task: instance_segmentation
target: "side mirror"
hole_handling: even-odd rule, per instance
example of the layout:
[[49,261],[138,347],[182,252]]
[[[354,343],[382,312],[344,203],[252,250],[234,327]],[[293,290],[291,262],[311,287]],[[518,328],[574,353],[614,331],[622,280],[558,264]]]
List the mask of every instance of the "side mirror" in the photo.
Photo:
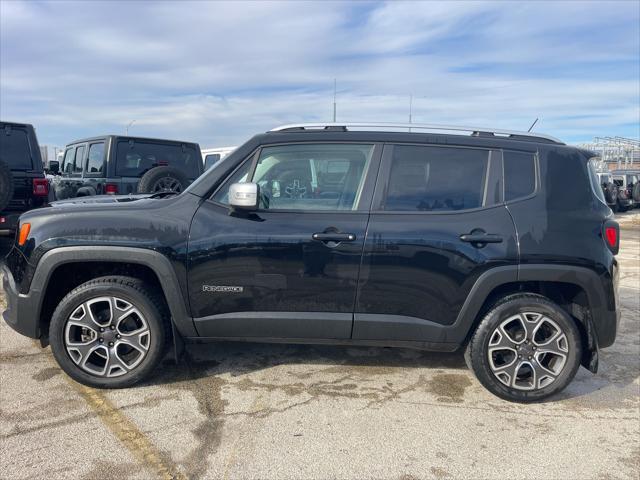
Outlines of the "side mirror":
[[59,174],[59,162],[55,160],[51,160],[49,163],[48,168],[48,172],[55,175]]
[[257,183],[234,183],[229,188],[229,203],[232,208],[240,210],[251,211],[258,209],[259,197],[259,187]]

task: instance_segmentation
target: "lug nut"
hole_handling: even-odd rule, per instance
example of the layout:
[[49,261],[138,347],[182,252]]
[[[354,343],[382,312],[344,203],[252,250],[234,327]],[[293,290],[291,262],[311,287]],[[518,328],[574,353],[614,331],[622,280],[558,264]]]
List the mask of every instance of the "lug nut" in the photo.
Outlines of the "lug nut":
[[115,330],[115,326],[113,325],[112,324],[110,328],[112,329],[110,330]]
[[109,342],[108,344],[111,348],[114,344],[113,342]]
[[99,343],[103,343],[104,341],[104,339],[103,338],[99,338]]
[[101,327],[100,330],[100,332],[104,332],[105,330],[105,329]]
[[518,355],[518,358],[521,359],[522,359],[522,355]]
[[117,339],[120,339],[121,337],[120,333],[119,335],[118,333],[116,336]]
[[535,350],[536,350],[536,346],[533,346],[532,349]]
[[532,356],[529,356],[528,359],[531,360],[532,358]]

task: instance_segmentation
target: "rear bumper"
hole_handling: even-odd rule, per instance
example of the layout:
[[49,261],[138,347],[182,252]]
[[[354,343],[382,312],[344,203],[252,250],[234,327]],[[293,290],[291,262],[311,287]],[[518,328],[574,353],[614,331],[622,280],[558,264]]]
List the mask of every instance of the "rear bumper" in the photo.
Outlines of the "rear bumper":
[[17,228],[18,224],[18,220],[20,216],[23,212],[0,212],[0,237],[13,237]]
[[17,290],[13,276],[6,266],[2,268],[3,280],[3,288],[5,292],[7,307],[2,313],[3,320],[12,328],[19,333],[28,337],[35,338],[39,338],[40,336],[37,308],[39,304],[30,294],[19,294]]

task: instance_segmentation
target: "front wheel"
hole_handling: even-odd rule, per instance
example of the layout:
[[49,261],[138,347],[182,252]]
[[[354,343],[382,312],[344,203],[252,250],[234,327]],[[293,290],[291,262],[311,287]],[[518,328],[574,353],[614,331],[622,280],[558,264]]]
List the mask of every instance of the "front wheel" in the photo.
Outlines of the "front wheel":
[[135,278],[120,276],[98,278],[85,283],[71,291],[60,303],[53,314],[50,329],[50,342],[53,354],[60,367],[73,379],[88,386],[100,388],[119,388],[131,386],[148,376],[163,357],[169,336],[169,321],[164,304],[152,287]]
[[479,381],[492,393],[506,400],[529,403],[542,400],[563,390],[571,381],[579,368],[582,348],[580,334],[573,319],[557,305],[545,297],[533,294],[516,294],[507,297],[497,304],[482,320],[467,347],[466,355],[471,367]]

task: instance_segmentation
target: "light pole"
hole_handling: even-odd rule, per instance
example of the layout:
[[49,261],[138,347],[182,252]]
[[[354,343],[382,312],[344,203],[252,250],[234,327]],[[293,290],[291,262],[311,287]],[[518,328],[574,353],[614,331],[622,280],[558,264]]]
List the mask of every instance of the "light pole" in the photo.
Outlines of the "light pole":
[[136,121],[137,120],[133,120],[127,124],[126,129],[126,134],[128,137],[129,129]]

